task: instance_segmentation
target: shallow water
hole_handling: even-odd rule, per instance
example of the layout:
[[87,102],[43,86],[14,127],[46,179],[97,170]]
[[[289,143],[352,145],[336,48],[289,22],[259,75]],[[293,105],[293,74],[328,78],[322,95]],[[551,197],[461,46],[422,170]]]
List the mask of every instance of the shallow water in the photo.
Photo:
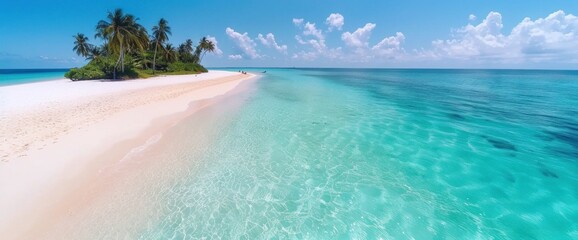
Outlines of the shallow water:
[[[154,199],[154,218],[134,233],[139,239],[180,239],[199,238],[252,239],[287,238],[310,239],[567,239],[578,238],[578,115],[578,73],[570,71],[450,70],[357,70],[335,69],[268,69],[267,74],[257,82],[256,90],[241,99],[241,108],[219,115],[211,125],[194,117],[181,124],[169,139],[163,137],[163,151],[153,157],[161,161],[179,161],[171,171],[158,171],[173,180],[158,185],[151,184],[147,199]],[[211,147],[200,147],[199,141],[209,135]]]
[[69,70],[67,69],[0,69],[0,86],[14,85],[19,84],[30,83],[44,81],[59,79],[64,78],[64,74]]

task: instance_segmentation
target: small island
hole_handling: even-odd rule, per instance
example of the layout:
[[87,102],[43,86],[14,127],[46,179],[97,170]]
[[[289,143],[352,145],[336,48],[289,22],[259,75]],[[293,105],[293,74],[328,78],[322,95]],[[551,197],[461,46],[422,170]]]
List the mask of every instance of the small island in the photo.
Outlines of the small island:
[[192,40],[188,39],[177,47],[168,42],[172,33],[168,21],[162,17],[153,28],[150,35],[146,28],[137,22],[140,19],[131,14],[125,13],[120,8],[108,13],[106,20],[101,20],[97,23],[94,37],[102,42],[99,46],[89,43],[89,39],[84,33],[79,33],[74,36],[74,52],[90,61],[83,67],[70,69],[64,76],[72,81],[100,79],[123,79],[146,78],[160,74],[167,75],[196,74],[208,71],[200,64],[206,52],[215,52],[215,44],[206,37],[202,37],[195,48]]
[[0,10],[0,120],[0,240],[25,239],[486,239],[578,240],[578,5],[572,1],[525,1],[523,8],[511,1],[438,1],[434,4],[406,1],[129,1],[97,1],[57,4],[47,1],[3,1]]

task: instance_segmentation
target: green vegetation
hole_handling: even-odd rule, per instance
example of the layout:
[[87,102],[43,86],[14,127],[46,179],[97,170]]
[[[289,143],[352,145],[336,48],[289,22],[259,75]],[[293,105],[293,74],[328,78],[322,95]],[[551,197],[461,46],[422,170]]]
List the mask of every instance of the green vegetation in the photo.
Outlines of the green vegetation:
[[156,63],[156,58],[158,47],[168,40],[168,35],[172,35],[171,29],[168,25],[168,22],[163,18],[161,18],[157,26],[155,26],[152,28],[155,41],[154,46],[153,68],[153,74],[155,73]]
[[138,19],[130,14],[124,14],[120,8],[109,12],[106,19],[99,21],[96,27],[95,38],[102,41],[101,46],[90,45],[88,37],[80,33],[74,36],[75,41],[73,51],[80,56],[90,60],[88,64],[80,68],[73,68],[64,75],[73,81],[95,79],[125,79],[153,77],[157,74],[167,75],[184,74],[193,74],[208,71],[200,63],[207,52],[214,52],[215,44],[204,36],[194,48],[193,41],[189,39],[175,48],[172,44],[168,43],[169,37],[172,33],[167,20],[161,18],[156,26],[152,26],[152,35],[149,35],[146,29],[138,23]]
[[75,40],[74,45],[75,43],[75,47],[73,49],[77,54],[81,56],[86,57],[88,56],[91,50],[92,46],[89,44],[88,43],[88,39],[84,34],[78,33],[75,37],[74,35]]
[[203,72],[207,72],[207,70],[202,66],[198,64],[192,63],[186,63],[178,61],[176,62],[170,63],[167,68],[168,71],[171,72],[181,72],[186,71]]
[[97,65],[93,64],[89,64],[81,68],[74,68],[72,69],[64,75],[65,77],[70,79],[74,81],[81,80],[97,79],[101,79],[106,78],[106,75]]

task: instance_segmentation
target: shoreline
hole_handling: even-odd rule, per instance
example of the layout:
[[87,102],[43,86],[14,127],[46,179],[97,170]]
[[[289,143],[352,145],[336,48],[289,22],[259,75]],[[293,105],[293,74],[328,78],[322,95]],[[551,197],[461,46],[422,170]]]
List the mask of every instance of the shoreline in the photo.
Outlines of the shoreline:
[[[106,238],[121,238],[136,239],[145,230],[161,221],[165,202],[161,198],[167,194],[167,186],[171,186],[185,177],[187,173],[199,170],[207,150],[212,149],[223,126],[234,120],[230,116],[236,115],[255,90],[256,79],[250,79],[241,83],[227,94],[202,102],[203,107],[188,115],[176,124],[160,134],[147,139],[156,142],[145,148],[137,147],[132,149],[129,157],[119,162],[108,165],[95,181],[91,181],[91,185],[85,185],[66,202],[62,201],[52,217],[46,218],[47,224],[36,224],[42,228],[26,236],[27,239],[56,239],[71,238],[75,239]],[[180,154],[185,149],[187,153],[188,158],[172,157]],[[194,142],[193,146],[183,147],[192,137]]]
[[[95,85],[108,85],[89,96],[74,94],[50,98],[58,93],[38,97],[51,100],[40,103],[29,101],[20,104],[24,109],[19,111],[11,110],[0,112],[0,121],[3,126],[2,132],[7,133],[2,142],[2,156],[4,160],[0,164],[0,211],[4,215],[0,221],[0,232],[4,236],[18,237],[39,227],[46,228],[46,224],[54,216],[62,215],[68,211],[62,203],[72,200],[81,192],[82,186],[99,181],[99,176],[109,171],[108,167],[119,164],[133,152],[152,144],[162,138],[163,132],[178,124],[178,122],[211,104],[216,104],[214,99],[232,91],[244,81],[255,77],[255,75],[244,75],[234,72],[212,71],[204,76],[186,75],[161,77],[123,82],[107,82],[95,81],[84,83],[87,92]],[[35,84],[60,86],[64,82],[57,80],[53,81],[28,84],[29,89]],[[25,144],[23,149],[7,146],[14,138],[18,139],[14,144]],[[22,84],[11,88],[22,88]],[[111,93],[110,85],[115,85]],[[78,100],[73,103],[65,101]],[[40,86],[37,90],[47,86]]]

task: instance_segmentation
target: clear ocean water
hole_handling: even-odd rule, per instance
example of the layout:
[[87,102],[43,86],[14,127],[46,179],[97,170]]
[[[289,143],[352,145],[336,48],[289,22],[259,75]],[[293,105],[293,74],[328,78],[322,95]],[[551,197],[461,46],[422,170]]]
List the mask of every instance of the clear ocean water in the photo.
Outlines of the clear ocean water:
[[578,71],[461,70],[356,70],[334,69],[270,69],[257,83],[257,89],[246,98],[239,110],[227,116],[227,121],[216,122],[214,145],[193,156],[182,149],[192,149],[200,136],[195,134],[195,120],[189,122],[191,130],[182,132],[190,140],[175,146],[171,152],[158,158],[188,159],[192,164],[174,173],[180,177],[169,186],[160,186],[154,198],[159,200],[162,213],[138,235],[143,239],[223,238],[228,239],[257,239],[282,238],[317,239],[577,239],[578,232]]
[[578,239],[578,71],[450,70],[294,69],[267,69],[267,73],[255,83],[255,89],[194,115],[161,140],[164,151],[151,155],[163,168],[138,174],[153,181],[135,180],[143,185],[136,195],[121,191],[113,199],[124,199],[124,209],[135,208],[134,213],[148,212],[135,220],[148,219],[145,225],[126,220],[130,214],[121,215],[119,220],[112,220],[115,210],[96,216],[89,226],[106,226],[91,235],[107,238],[121,237],[128,227],[108,223],[125,220],[133,225],[133,238],[146,239],[413,239]]
[[64,73],[68,71],[68,69],[0,69],[0,86],[20,84],[52,80],[64,78]]

